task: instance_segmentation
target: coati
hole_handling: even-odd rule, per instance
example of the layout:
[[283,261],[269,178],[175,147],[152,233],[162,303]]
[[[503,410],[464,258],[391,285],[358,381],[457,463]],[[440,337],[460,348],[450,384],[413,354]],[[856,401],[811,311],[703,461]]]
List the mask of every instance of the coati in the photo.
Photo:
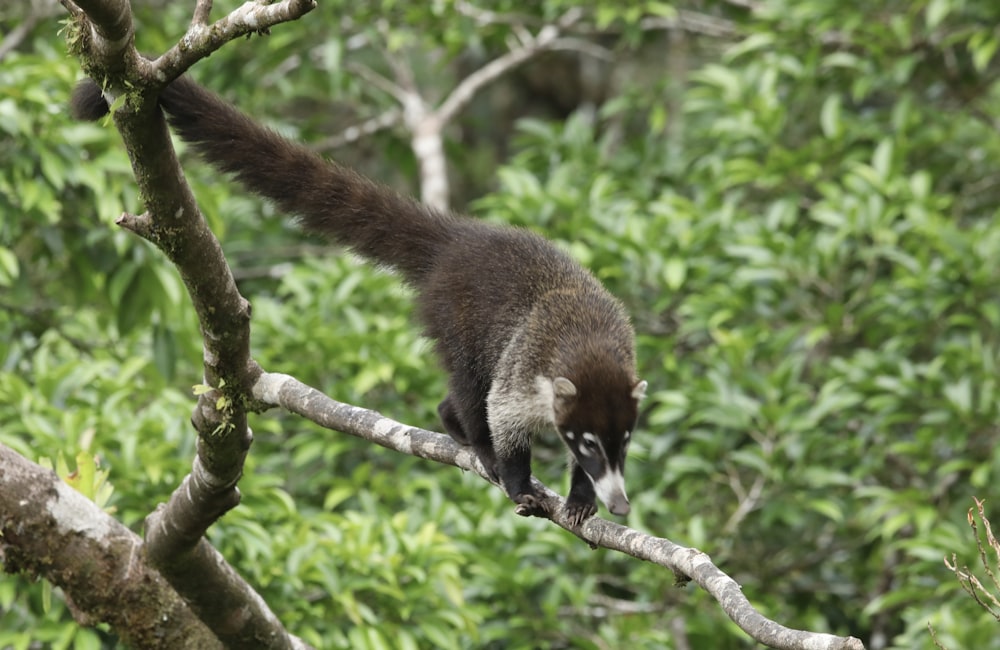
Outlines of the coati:
[[[325,236],[381,266],[395,269],[415,290],[416,312],[449,376],[449,392],[437,409],[445,429],[459,443],[472,446],[492,480],[501,484],[522,514],[542,514],[538,494],[530,482],[532,435],[554,429],[571,452],[571,486],[566,505],[569,521],[577,526],[596,512],[595,494],[613,514],[626,515],[630,509],[623,478],[626,454],[647,383],[636,378],[633,330],[623,308],[592,275],[544,238],[522,229],[493,225],[427,208],[276,134],[184,76],[164,88],[159,100],[173,129],[213,166],[236,177],[249,190],[273,201],[281,210],[296,215],[306,230]],[[71,105],[76,118],[95,120],[109,111],[98,85],[88,79],[76,88]]]

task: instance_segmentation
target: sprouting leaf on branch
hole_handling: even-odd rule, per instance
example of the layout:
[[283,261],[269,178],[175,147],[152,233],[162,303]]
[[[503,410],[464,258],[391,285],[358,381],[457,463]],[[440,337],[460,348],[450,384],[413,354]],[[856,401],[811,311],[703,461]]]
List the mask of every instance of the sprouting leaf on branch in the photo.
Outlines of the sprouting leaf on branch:
[[70,468],[63,453],[59,452],[54,466],[49,458],[43,457],[39,459],[39,465],[54,470],[59,477],[76,490],[94,502],[106,512],[110,514],[116,511],[115,507],[107,505],[114,491],[112,484],[108,480],[110,469],[100,469],[100,457],[85,451],[80,451],[75,456],[76,468]]

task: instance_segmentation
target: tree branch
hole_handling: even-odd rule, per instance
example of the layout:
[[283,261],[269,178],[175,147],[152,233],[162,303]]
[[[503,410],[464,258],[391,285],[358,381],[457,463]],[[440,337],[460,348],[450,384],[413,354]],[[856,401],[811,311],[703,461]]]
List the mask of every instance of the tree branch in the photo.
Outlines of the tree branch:
[[36,0],[31,3],[31,8],[21,22],[0,39],[0,61],[17,48],[31,33],[35,26],[42,21],[55,15],[60,11],[58,3],[54,0]]
[[223,648],[212,631],[202,623],[162,576],[146,563],[141,539],[91,501],[70,487],[53,472],[31,462],[0,443],[0,558],[6,572],[43,576],[63,590],[75,619],[84,626],[106,621],[127,645],[137,648]]
[[[570,10],[556,23],[542,27],[535,36],[527,37],[520,46],[491,61],[465,78],[448,96],[436,111],[442,122],[446,122],[467,105],[479,90],[513,68],[525,62],[541,52],[551,48],[553,44],[559,42],[560,32],[573,24],[579,17],[579,12]],[[562,41],[567,50],[574,41]]]
[[251,440],[242,395],[246,395],[260,370],[249,354],[249,304],[239,293],[219,243],[202,216],[174,152],[167,128],[154,100],[160,88],[189,65],[234,38],[299,16],[313,8],[314,0],[287,0],[266,6],[250,1],[206,29],[209,2],[198,2],[188,33],[170,52],[151,64],[133,50],[131,10],[126,0],[81,0],[70,37],[71,49],[81,57],[85,70],[118,92],[135,89],[113,117],[124,142],[147,212],[141,215],[124,214],[116,223],[155,244],[175,264],[196,310],[203,335],[205,382],[210,389],[201,394],[191,420],[198,432],[198,455],[191,471],[166,504],[147,518],[145,555],[227,647],[288,649],[305,647],[282,627],[266,604],[202,538],[208,527],[240,501],[237,485]]
[[[450,192],[442,131],[451,119],[470,102],[478,91],[512,69],[546,50],[569,49],[610,58],[610,53],[596,45],[575,39],[560,37],[561,32],[571,26],[581,18],[584,12],[578,8],[571,8],[554,22],[543,26],[534,35],[517,22],[511,27],[518,36],[517,43],[505,54],[491,61],[462,80],[437,108],[433,108],[416,86],[413,76],[407,64],[385,51],[381,52],[397,78],[394,83],[367,67],[359,64],[348,66],[371,83],[396,99],[402,109],[402,117],[410,135],[411,147],[418,162],[420,173],[420,194],[422,203],[441,210],[447,210],[450,202]],[[496,15],[490,11],[477,14],[479,21]],[[465,11],[473,11],[468,5],[463,5]]]
[[[533,483],[544,496],[542,505],[554,523],[580,537],[592,545],[618,551],[639,559],[651,562],[691,579],[715,598],[726,613],[743,631],[756,640],[778,650],[864,650],[860,639],[790,629],[768,619],[754,609],[742,592],[740,585],[714,565],[708,555],[698,550],[678,545],[667,539],[649,535],[595,516],[587,520],[579,527],[573,527],[564,512],[564,499],[533,478]],[[350,434],[400,452],[468,470],[486,478],[484,468],[471,448],[458,445],[450,437],[397,422],[376,412],[339,402],[285,374],[263,372],[253,386],[253,397],[266,405],[279,406],[330,429]]]
[[156,63],[164,80],[169,82],[181,74],[197,61],[206,57],[234,39],[252,34],[267,34],[272,26],[298,19],[316,7],[316,0],[284,0],[270,4],[248,1],[211,25],[206,25],[211,3],[201,0],[197,5],[188,31],[174,46],[160,57]]
[[346,128],[340,133],[326,138],[318,142],[315,146],[316,151],[327,151],[347,145],[378,132],[392,127],[402,121],[402,112],[397,109],[390,109],[377,116],[372,117],[359,124]]

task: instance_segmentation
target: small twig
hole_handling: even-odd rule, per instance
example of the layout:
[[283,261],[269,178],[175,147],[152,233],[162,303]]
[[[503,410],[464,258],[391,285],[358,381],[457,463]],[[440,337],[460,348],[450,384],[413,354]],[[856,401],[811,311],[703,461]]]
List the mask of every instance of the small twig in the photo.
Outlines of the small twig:
[[192,18],[190,25],[189,30],[196,27],[207,25],[213,5],[213,0],[198,0]]
[[273,4],[263,4],[255,2],[247,2],[208,26],[207,22],[212,5],[211,0],[200,0],[194,11],[189,29],[179,42],[156,60],[154,73],[156,77],[166,83],[180,75],[196,62],[206,57],[234,39],[251,34],[267,33],[270,28],[278,24],[298,19],[316,7],[316,0],[282,0]]
[[504,13],[504,14],[477,7],[463,0],[459,0],[455,5],[455,9],[461,14],[472,18],[481,26],[504,24],[510,26],[523,26],[536,19],[535,17],[525,14]]
[[580,18],[580,10],[570,10],[563,15],[556,24],[548,25],[540,29],[536,36],[524,36],[521,45],[496,58],[463,79],[441,104],[436,112],[443,123],[447,122],[469,103],[478,91],[513,68],[525,62],[544,50],[551,49],[554,43],[558,43],[570,50],[575,41],[560,40],[560,29],[565,25],[570,25]]
[[[985,500],[981,500],[974,498],[980,519],[983,521],[986,534],[987,543],[997,557],[995,561],[1000,571],[1000,544],[992,531],[991,525],[989,520],[986,516],[984,508]],[[980,542],[980,550],[981,560],[987,574],[995,586],[1000,590],[1000,582],[991,568],[984,549]],[[970,510],[969,520],[975,531],[974,520],[971,515],[971,508]],[[977,533],[977,543],[978,541],[978,530]]]
[[766,480],[763,475],[758,473],[749,491],[744,491],[743,487],[738,478],[730,475],[730,484],[740,502],[723,527],[723,531],[727,534],[733,533],[750,512],[757,508]]
[[318,142],[315,146],[316,150],[326,151],[338,148],[354,142],[383,130],[394,127],[402,121],[402,111],[398,109],[390,109],[377,116],[370,118],[359,124],[348,127],[339,133],[328,137]]
[[409,101],[412,93],[374,70],[367,65],[355,62],[348,62],[347,69],[357,74],[365,79],[372,85],[393,97],[399,102],[404,105]]
[[932,641],[936,647],[942,650],[948,650],[945,646],[941,644],[937,638],[936,634],[930,622],[927,623],[927,628],[930,634]]
[[577,613],[594,618],[609,618],[623,615],[646,614],[659,612],[664,609],[663,605],[657,603],[632,601],[601,595],[594,595],[591,600],[596,604],[580,608],[576,607],[567,607],[562,610],[566,615]]

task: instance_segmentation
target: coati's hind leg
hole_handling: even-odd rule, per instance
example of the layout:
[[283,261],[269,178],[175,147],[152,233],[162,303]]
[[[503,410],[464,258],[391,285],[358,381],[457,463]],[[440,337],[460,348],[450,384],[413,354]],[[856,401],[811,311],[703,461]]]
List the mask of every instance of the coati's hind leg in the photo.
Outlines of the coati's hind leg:
[[572,472],[571,487],[567,499],[565,507],[570,523],[575,527],[580,525],[587,519],[597,513],[595,488],[592,481],[583,469],[575,460],[571,460]]
[[447,433],[459,444],[471,446],[479,458],[489,478],[496,483],[500,482],[495,454],[486,417],[485,398],[477,395],[476,390],[453,380],[451,391],[438,406],[438,412]]
[[445,430],[456,442],[462,445],[470,445],[471,443],[461,424],[457,414],[456,408],[450,393],[438,406],[438,413]]

